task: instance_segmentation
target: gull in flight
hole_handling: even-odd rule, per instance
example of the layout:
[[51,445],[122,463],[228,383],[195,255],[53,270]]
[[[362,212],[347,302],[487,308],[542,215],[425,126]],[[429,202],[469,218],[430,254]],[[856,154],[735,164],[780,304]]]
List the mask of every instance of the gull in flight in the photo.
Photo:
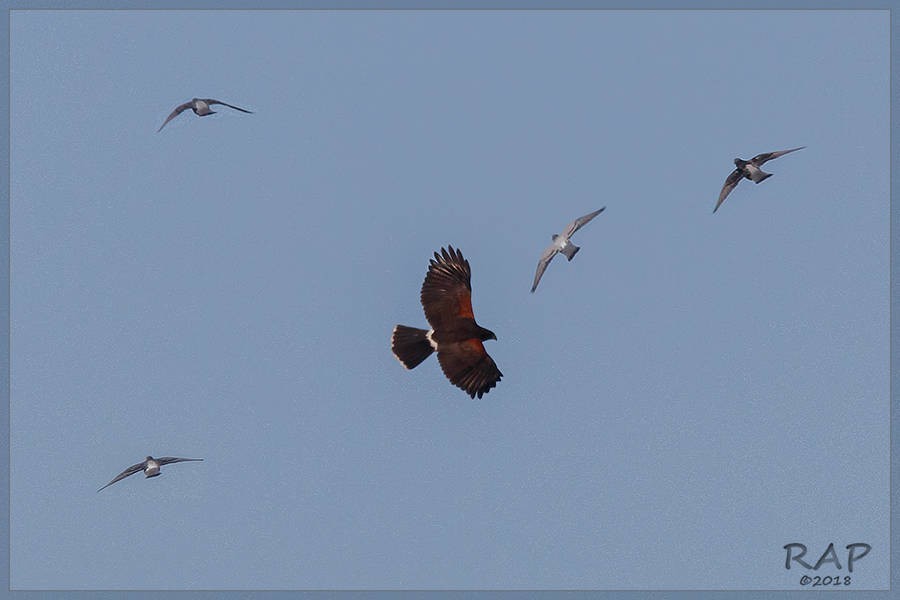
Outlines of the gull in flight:
[[716,205],[713,211],[714,214],[730,193],[743,178],[750,180],[758,184],[773,174],[763,172],[760,167],[766,162],[792,152],[805,148],[805,146],[795,148],[786,150],[764,153],[755,156],[748,161],[738,158],[734,159],[735,168],[726,179],[721,191]]
[[202,461],[203,459],[168,457],[154,458],[148,455],[145,460],[128,468],[114,478],[107,484],[98,490],[98,492],[121,480],[138,472],[143,471],[146,478],[155,477],[160,475],[160,467],[167,464],[188,461]]
[[194,98],[176,107],[160,127],[157,132],[161,131],[166,124],[184,111],[190,108],[198,116],[205,116],[216,113],[216,111],[211,110],[209,106],[217,104],[222,105],[245,113],[252,114],[252,111],[237,107],[215,99],[202,99]]
[[563,253],[570,262],[581,248],[570,241],[571,236],[600,213],[604,211],[606,207],[603,208],[578,218],[566,226],[562,233],[552,235],[553,242],[544,251],[539,260],[531,292],[534,292],[542,276],[548,265],[557,253]]

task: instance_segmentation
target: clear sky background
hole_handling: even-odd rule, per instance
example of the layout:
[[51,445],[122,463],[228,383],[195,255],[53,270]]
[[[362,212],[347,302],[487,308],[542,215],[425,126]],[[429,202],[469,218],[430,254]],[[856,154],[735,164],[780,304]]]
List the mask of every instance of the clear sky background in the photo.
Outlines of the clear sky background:
[[[888,587],[889,299],[889,42],[887,13],[855,11],[527,12],[163,12],[15,12],[11,18],[11,587],[113,589],[444,588],[795,589],[801,572],[784,570],[784,544],[801,541],[817,556],[828,546],[867,541],[874,549],[854,570],[854,588]],[[475,402],[445,379],[434,357],[407,373],[389,352],[393,325],[426,326],[418,295],[433,250],[457,245],[471,263],[475,318],[500,338],[485,345],[505,375],[496,388]],[[608,209],[574,237],[582,249],[572,263],[556,258],[533,296],[529,291],[539,253],[570,220],[603,206]],[[711,211],[733,159],[803,145],[808,147],[764,166],[775,175],[760,185],[742,182],[714,216]],[[96,489],[147,454],[203,457],[205,462],[171,465],[155,480],[135,475],[97,494]],[[155,133],[173,107],[195,96],[216,98],[255,111],[198,118],[188,111]]]

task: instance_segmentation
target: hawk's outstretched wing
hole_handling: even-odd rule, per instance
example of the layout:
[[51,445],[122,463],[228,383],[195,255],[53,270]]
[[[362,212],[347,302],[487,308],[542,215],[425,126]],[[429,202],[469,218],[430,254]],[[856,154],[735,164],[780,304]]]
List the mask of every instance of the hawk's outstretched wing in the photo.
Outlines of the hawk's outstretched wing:
[[429,269],[422,286],[420,298],[423,306],[426,318],[436,333],[458,328],[460,319],[474,319],[471,297],[470,268],[468,261],[464,259],[460,251],[448,245],[449,251],[442,247],[441,254],[434,253],[435,258],[430,260]]
[[487,353],[481,341],[476,338],[472,338],[463,341],[438,345],[438,360],[445,375],[453,384],[462,389],[474,399],[477,395],[479,399],[497,384],[502,375],[494,361]]

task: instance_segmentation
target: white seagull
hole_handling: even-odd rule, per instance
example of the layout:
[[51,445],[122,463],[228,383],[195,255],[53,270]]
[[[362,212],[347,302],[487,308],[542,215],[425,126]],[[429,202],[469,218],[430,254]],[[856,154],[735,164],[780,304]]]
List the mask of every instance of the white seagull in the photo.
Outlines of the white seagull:
[[578,218],[566,226],[562,233],[552,235],[553,243],[545,249],[539,260],[531,292],[534,292],[542,276],[548,265],[557,253],[563,253],[570,262],[581,248],[570,241],[571,236],[600,213],[604,211],[606,207],[603,208]]

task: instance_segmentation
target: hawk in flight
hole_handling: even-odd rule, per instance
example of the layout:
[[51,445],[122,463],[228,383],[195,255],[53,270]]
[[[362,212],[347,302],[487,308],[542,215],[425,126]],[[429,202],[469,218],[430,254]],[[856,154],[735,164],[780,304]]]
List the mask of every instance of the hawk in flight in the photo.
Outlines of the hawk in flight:
[[462,389],[473,398],[480,398],[497,384],[502,375],[494,361],[487,353],[482,342],[497,337],[492,331],[481,327],[475,322],[471,300],[470,265],[458,249],[448,245],[448,249],[441,248],[441,254],[435,252],[423,284],[420,298],[430,330],[420,329],[397,324],[392,332],[391,347],[397,359],[408,369],[414,368],[434,352],[446,377],[456,386]]

